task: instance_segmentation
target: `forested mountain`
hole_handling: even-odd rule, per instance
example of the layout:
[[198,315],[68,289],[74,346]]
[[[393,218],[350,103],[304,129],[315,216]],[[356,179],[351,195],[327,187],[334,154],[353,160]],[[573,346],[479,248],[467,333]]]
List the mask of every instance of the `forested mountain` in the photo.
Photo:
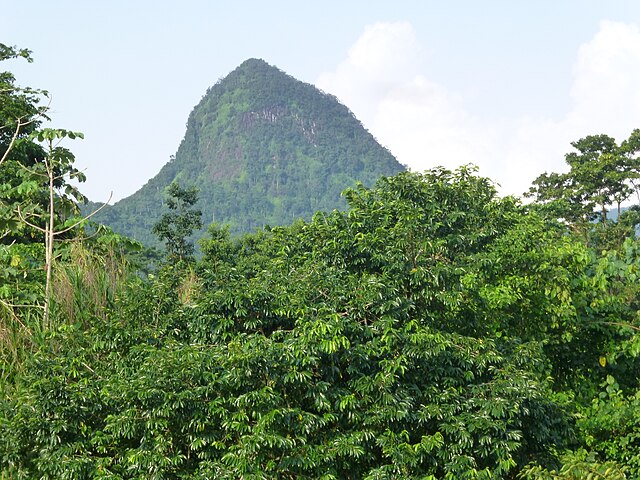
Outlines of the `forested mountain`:
[[251,231],[266,224],[279,225],[286,224],[297,218],[309,218],[317,211],[346,207],[340,196],[341,191],[359,181],[370,187],[381,176],[392,175],[404,170],[389,151],[382,147],[345,106],[313,86],[299,81],[259,59],[249,59],[209,89],[189,116],[185,136],[175,156],[139,191],[102,212],[96,219],[119,232],[145,242],[152,242],[151,228],[161,215],[165,189],[173,180],[186,187],[198,187],[204,225],[211,223],[229,224],[231,231],[237,233]]

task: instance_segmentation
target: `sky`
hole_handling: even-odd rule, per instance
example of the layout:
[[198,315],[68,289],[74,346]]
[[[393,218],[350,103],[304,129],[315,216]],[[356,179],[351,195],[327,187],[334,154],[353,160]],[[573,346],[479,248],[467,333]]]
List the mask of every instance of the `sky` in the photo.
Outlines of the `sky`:
[[64,144],[76,154],[76,164],[89,178],[80,189],[93,201],[106,201],[112,191],[112,203],[137,191],[175,154],[184,135],[188,114],[211,86],[249,58],[261,58],[289,74],[336,96],[399,161],[416,172],[442,165],[452,169],[470,162],[499,185],[500,194],[522,195],[540,173],[567,171],[563,155],[572,150],[571,142],[589,135],[605,133],[622,142],[640,125],[640,0],[455,0],[396,0],[254,1],[180,0],[34,0],[4,2],[0,11],[0,43],[31,49],[34,63],[14,60],[0,64],[0,69],[13,72],[19,85],[44,89],[50,92],[50,126],[84,132],[85,138]]

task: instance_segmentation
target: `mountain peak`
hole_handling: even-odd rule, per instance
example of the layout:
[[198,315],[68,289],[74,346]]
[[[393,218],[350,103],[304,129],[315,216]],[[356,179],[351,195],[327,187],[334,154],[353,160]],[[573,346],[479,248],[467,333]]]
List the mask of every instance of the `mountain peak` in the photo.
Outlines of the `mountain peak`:
[[250,78],[254,76],[270,75],[287,75],[275,66],[269,64],[265,60],[257,58],[249,58],[243,62],[224,78],[220,81],[228,81],[235,76],[241,75]]
[[264,67],[274,68],[278,69],[271,65],[264,60],[259,58],[249,58],[240,64],[237,68],[238,69],[246,70],[247,69],[266,68]]
[[196,186],[200,191],[200,205],[205,222],[228,223],[235,233],[251,231],[266,224],[276,225],[289,223],[296,218],[310,218],[317,210],[345,209],[346,204],[339,194],[359,181],[370,187],[380,176],[396,174],[404,169],[388,151],[379,145],[348,108],[338,102],[336,98],[296,79],[261,59],[250,58],[210,88],[189,115],[186,132],[174,158],[138,192],[120,201],[101,217],[102,221],[120,232],[146,242],[154,241],[148,232],[160,215],[164,189],[174,180],[185,186]]

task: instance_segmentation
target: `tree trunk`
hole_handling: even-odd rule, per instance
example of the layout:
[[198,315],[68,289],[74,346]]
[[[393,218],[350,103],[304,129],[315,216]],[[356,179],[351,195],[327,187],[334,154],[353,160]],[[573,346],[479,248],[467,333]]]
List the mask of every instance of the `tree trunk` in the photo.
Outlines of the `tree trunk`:
[[45,230],[45,265],[46,273],[45,290],[44,309],[43,324],[45,330],[51,328],[50,321],[51,285],[53,254],[54,230],[55,225],[54,220],[54,173],[50,158],[45,158],[45,163],[47,171],[49,184],[49,197],[48,214],[49,216]]

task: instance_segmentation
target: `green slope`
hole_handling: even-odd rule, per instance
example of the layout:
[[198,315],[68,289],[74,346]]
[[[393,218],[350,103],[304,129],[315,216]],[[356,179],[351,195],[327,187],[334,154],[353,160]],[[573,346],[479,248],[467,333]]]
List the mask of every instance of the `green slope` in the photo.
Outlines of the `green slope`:
[[313,86],[299,81],[261,60],[250,58],[208,90],[189,116],[185,135],[174,158],[153,178],[136,193],[120,201],[99,214],[98,220],[119,232],[152,244],[151,228],[162,213],[162,200],[165,187],[176,180],[184,186],[195,185],[200,191],[199,207],[202,211],[205,225],[213,222],[230,225],[232,233],[252,231],[267,224],[278,225],[287,224],[297,218],[309,218],[317,211],[346,207],[340,191],[359,181],[370,187],[381,176],[392,175],[405,169],[387,150],[382,147],[345,106],[339,103],[336,98],[320,91]]

